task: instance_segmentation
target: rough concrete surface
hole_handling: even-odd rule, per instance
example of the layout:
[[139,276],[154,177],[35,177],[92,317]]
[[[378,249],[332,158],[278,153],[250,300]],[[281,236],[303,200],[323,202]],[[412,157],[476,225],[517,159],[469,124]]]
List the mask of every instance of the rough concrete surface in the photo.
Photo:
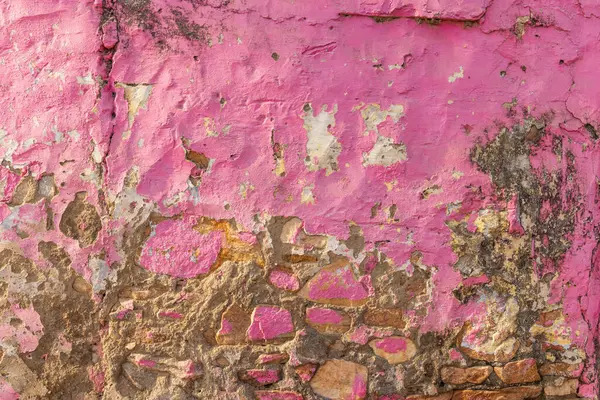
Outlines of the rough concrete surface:
[[600,3],[591,0],[55,0],[0,0],[0,400],[29,399],[86,400],[99,399],[418,400],[599,398],[600,314],[600,83]]

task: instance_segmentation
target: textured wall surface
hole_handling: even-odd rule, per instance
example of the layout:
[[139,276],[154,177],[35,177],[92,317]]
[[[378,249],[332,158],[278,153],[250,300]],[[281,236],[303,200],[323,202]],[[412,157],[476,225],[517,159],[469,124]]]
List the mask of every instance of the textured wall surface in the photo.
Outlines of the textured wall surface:
[[0,0],[0,399],[255,399],[262,400],[355,399],[516,400],[536,398],[598,398],[600,286],[600,84],[600,4],[594,0],[47,0]]

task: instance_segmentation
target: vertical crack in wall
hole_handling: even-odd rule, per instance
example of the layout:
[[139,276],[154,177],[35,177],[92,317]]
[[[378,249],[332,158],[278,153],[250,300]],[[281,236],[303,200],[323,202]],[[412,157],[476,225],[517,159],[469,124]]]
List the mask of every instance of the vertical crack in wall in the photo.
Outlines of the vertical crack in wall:
[[[118,48],[120,37],[120,25],[116,11],[116,0],[102,0],[101,17],[99,29],[99,33],[101,37],[101,45],[99,50],[100,56],[105,68],[102,78],[102,85],[100,89],[100,102],[102,103],[106,100],[104,96],[111,96],[110,102],[111,106],[106,112],[110,112],[110,131],[108,134],[108,140],[101,163],[101,169],[100,174],[101,186],[98,193],[99,199],[99,203],[105,213],[109,211],[104,186],[109,167],[107,159],[111,150],[114,134],[115,136],[116,98],[115,83],[111,75],[113,67],[114,58]],[[101,124],[101,129],[105,128]]]

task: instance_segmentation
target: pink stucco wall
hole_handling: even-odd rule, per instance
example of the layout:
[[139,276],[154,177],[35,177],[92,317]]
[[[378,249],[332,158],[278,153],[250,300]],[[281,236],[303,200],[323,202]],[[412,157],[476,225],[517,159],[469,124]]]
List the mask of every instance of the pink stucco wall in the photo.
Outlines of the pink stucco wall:
[[[31,398],[62,398],[50,389],[77,379],[82,388],[77,396],[127,396],[159,396],[159,385],[120,382],[130,364],[137,374],[168,375],[161,387],[188,387],[190,397],[285,399],[433,395],[452,391],[457,398],[473,398],[466,385],[441,385],[438,370],[417,382],[406,377],[426,359],[462,368],[486,365],[498,367],[527,357],[538,367],[561,362],[580,367],[568,394],[598,398],[597,356],[599,350],[600,270],[598,255],[599,98],[596,63],[600,61],[600,5],[585,0],[525,1],[496,0],[326,1],[207,0],[51,1],[0,1],[0,65],[1,249],[4,253],[0,343],[6,362],[0,362],[0,399],[15,399],[29,389]],[[70,306],[69,295],[52,285],[56,263],[40,249],[41,242],[54,244],[69,259],[67,276],[88,287],[89,319],[71,323],[92,325],[94,350],[72,347],[68,328],[48,323],[58,309]],[[325,371],[331,359],[355,362],[353,383],[328,382],[324,372],[302,381],[290,369],[311,362]],[[289,352],[283,372],[239,372],[228,351],[245,365],[255,352]],[[315,332],[319,337],[337,336],[349,351],[308,357],[294,346]],[[158,321],[165,336],[192,329],[196,339],[206,330],[216,342],[200,339],[198,352],[156,342]],[[50,373],[44,362],[56,352],[57,361],[85,371],[85,378]],[[369,323],[368,312],[400,309],[404,324]],[[548,375],[532,383],[549,397],[554,387],[569,385]],[[472,390],[500,391],[505,386],[499,373]],[[12,370],[25,367],[38,386],[27,388]],[[148,341],[130,350],[123,326]],[[246,351],[230,345],[239,323]],[[28,276],[11,267],[17,258],[32,265]],[[59,354],[79,355],[91,352],[86,362],[64,361]],[[225,314],[233,302],[241,306],[232,323]],[[230,358],[227,366],[210,367],[218,357]],[[442,338],[437,345],[426,344],[427,334]],[[161,292],[140,300],[130,293]],[[253,265],[229,274],[230,265]],[[202,375],[183,365],[203,365]],[[178,292],[177,285],[203,288]],[[153,361],[143,368],[133,358]],[[331,308],[306,314],[314,306]],[[45,350],[35,350],[46,335]],[[120,323],[108,316],[120,311]]]

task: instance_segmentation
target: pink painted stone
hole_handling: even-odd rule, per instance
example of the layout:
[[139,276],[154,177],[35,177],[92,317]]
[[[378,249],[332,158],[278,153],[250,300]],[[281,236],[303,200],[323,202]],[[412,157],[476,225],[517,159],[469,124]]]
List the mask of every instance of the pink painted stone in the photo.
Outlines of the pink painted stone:
[[369,343],[375,354],[386,359],[391,364],[399,364],[410,360],[417,354],[417,348],[413,341],[408,338],[400,337],[386,337],[388,338],[376,339]]
[[255,394],[257,400],[302,400],[305,398],[300,394],[295,392],[289,391],[256,391]]
[[332,309],[317,307],[310,307],[306,309],[306,315],[305,319],[307,324],[322,333],[343,334],[350,328],[351,320],[349,316],[344,312]]
[[306,310],[306,317],[308,322],[316,324],[341,324],[344,320],[344,316],[337,311],[332,309],[327,309],[316,307],[311,307]]
[[252,341],[266,341],[293,337],[294,327],[291,315],[289,311],[283,308],[275,306],[259,306],[254,309],[251,318],[251,324],[247,332],[248,338]]
[[259,386],[264,386],[272,384],[278,382],[281,378],[279,370],[273,369],[252,369],[246,371],[242,373],[240,379],[252,384]]
[[349,332],[346,335],[349,341],[360,344],[366,344],[369,340],[369,339],[374,337],[379,338],[390,336],[394,333],[394,328],[382,328],[372,327],[364,325],[360,325]]
[[4,378],[0,377],[0,400],[16,400],[20,398],[19,394],[13,389],[13,388]]
[[281,289],[291,291],[297,291],[300,287],[300,283],[297,277],[290,271],[282,269],[274,269],[269,275],[269,282],[275,286]]
[[166,274],[184,278],[189,278],[208,273],[216,260],[222,244],[222,234],[218,232],[212,232],[205,234],[201,234],[194,230],[195,220],[190,218],[182,220],[167,220],[159,223],[155,228],[153,233],[144,245],[140,261],[141,265],[153,272]]
[[183,314],[177,312],[171,311],[160,311],[158,314],[159,318],[160,317],[171,319],[179,319],[183,318]]
[[315,373],[317,369],[318,365],[314,364],[304,364],[294,368],[294,370],[302,382],[307,382],[311,380]]
[[321,269],[316,275],[307,282],[299,294],[309,300],[319,303],[346,306],[358,306],[364,304],[368,299],[370,294],[368,288],[356,278],[351,265],[343,261],[339,261]]
[[261,354],[258,359],[258,363],[261,364],[269,364],[284,363],[289,359],[289,355],[286,353],[270,353],[266,354]]

